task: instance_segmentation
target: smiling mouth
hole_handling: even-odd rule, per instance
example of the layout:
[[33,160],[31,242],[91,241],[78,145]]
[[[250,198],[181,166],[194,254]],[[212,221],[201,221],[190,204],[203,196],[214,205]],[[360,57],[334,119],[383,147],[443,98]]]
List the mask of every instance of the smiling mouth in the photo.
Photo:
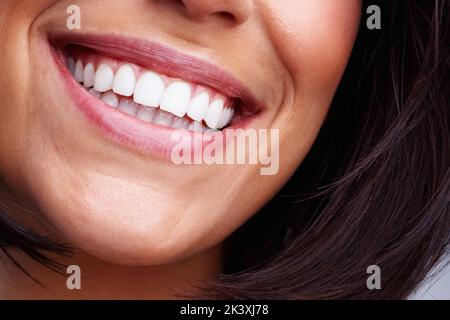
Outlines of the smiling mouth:
[[239,106],[239,101],[226,96],[214,89],[192,82],[167,76],[129,62],[112,58],[80,46],[68,46],[65,51],[67,66],[76,81],[84,86],[85,90],[111,107],[145,122],[171,128],[180,129],[209,131],[222,129],[230,125],[231,121],[236,119],[234,115]]
[[49,36],[49,50],[60,72],[64,84],[75,105],[95,126],[121,144],[131,144],[148,153],[168,154],[174,145],[171,136],[177,129],[185,129],[189,132],[205,132],[224,135],[228,129],[245,128],[261,113],[263,106],[241,82],[215,65],[203,60],[189,56],[160,44],[150,41],[118,36],[108,36],[74,33],[67,33]]

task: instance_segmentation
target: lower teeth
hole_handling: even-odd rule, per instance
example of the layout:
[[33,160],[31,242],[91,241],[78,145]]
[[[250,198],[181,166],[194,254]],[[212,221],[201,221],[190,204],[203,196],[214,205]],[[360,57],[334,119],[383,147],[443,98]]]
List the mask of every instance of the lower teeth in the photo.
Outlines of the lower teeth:
[[149,107],[138,104],[131,99],[124,97],[120,97],[112,91],[108,91],[104,93],[98,92],[92,88],[88,90],[91,95],[101,100],[106,104],[140,120],[144,122],[177,129],[185,129],[194,132],[204,132],[219,131],[208,128],[200,122],[178,117],[170,113],[157,108]]

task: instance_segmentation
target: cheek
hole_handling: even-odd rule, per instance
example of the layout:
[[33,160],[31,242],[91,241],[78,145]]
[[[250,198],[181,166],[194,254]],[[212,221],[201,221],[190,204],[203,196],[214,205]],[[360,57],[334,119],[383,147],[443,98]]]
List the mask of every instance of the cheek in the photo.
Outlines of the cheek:
[[296,86],[303,89],[308,88],[308,92],[328,90],[336,87],[344,70],[354,42],[359,25],[361,4],[359,0],[291,0],[282,2],[274,1],[269,4],[270,10],[266,13],[271,15],[271,25],[270,30],[272,39],[279,49],[279,53]]
[[30,27],[38,15],[46,8],[54,4],[58,0],[41,0],[37,1],[21,0],[0,0],[0,37],[1,41],[0,48],[0,95],[2,99],[0,105],[1,119],[0,128],[2,133],[0,137],[0,174],[9,176],[3,179],[16,181],[21,179],[13,175],[18,175],[23,147],[27,134],[26,129],[28,105],[32,101],[27,94],[30,81],[30,56],[29,35]]
[[263,13],[270,39],[282,64],[281,67],[285,76],[284,102],[274,125],[283,128],[280,138],[280,154],[289,154],[289,157],[282,157],[283,161],[281,167],[285,170],[295,170],[309,151],[321,127],[343,73],[347,64],[359,26],[361,5],[360,0],[287,0],[285,1],[267,1],[266,8]]

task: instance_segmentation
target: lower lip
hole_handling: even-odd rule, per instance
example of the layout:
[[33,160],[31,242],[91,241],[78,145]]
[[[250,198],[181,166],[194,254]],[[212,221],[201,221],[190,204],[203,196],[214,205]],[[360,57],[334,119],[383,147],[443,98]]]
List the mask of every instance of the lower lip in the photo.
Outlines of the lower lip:
[[[48,44],[52,56],[60,72],[65,87],[74,104],[89,121],[92,124],[104,135],[122,146],[130,147],[137,151],[146,155],[155,155],[167,160],[171,160],[172,150],[181,143],[172,139],[177,129],[159,126],[151,123],[146,123],[111,107],[91,95],[82,87],[77,83],[68,69],[65,62],[65,56],[50,44]],[[216,135],[222,135],[221,141],[226,141],[227,130],[234,129],[243,129],[248,128],[254,117],[250,117],[220,132],[208,133],[209,139],[198,139],[198,133],[189,132],[190,138],[192,154],[199,148],[203,148],[214,141]]]

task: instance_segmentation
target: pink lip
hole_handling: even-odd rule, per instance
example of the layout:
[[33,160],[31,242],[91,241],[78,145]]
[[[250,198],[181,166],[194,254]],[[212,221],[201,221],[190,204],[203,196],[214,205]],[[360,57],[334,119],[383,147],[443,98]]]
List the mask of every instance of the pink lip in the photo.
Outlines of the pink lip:
[[[105,54],[144,66],[160,73],[209,86],[231,97],[240,97],[255,116],[261,107],[256,100],[240,82],[216,66],[204,61],[184,55],[157,43],[139,40],[132,40],[116,36],[99,36],[78,34],[68,36],[60,35],[51,38],[59,44],[68,43],[89,47]],[[50,52],[59,70],[65,87],[74,104],[89,121],[104,134],[120,144],[130,146],[147,155],[156,155],[166,159],[171,159],[171,151],[180,143],[171,139],[176,129],[159,126],[151,123],[146,123],[124,113],[112,108],[90,94],[79,84],[75,80],[67,68],[64,53],[49,44]],[[191,133],[192,148],[191,153],[195,152],[196,145],[200,144],[203,148],[214,140],[214,136],[222,135],[223,142],[228,129],[219,132],[210,134],[211,139],[199,139],[199,134]],[[231,125],[230,129],[245,128],[251,123],[254,117],[250,116],[236,124]]]

